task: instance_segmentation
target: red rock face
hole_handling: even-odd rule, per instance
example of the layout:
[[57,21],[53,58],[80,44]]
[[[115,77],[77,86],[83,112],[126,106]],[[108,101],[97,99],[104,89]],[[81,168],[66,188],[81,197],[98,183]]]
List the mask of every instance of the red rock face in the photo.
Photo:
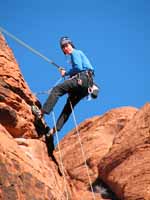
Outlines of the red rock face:
[[[60,143],[60,148],[62,152],[63,161],[65,168],[69,174],[72,181],[73,181],[74,185],[77,189],[83,196],[83,191],[88,191],[89,186],[89,181],[87,170],[85,166],[85,162],[86,162],[91,181],[95,187],[99,187],[96,184],[98,176],[98,170],[97,165],[98,167],[99,162],[109,151],[112,146],[113,141],[116,136],[125,126],[132,118],[138,109],[128,107],[125,107],[112,110],[102,116],[98,116],[87,120],[79,125],[78,130],[79,128],[80,140],[77,133],[75,129],[64,138]],[[88,198],[89,194],[84,193],[84,199]],[[81,140],[82,148],[81,150],[80,139]],[[56,157],[59,152],[56,152]],[[82,151],[84,151],[84,157]],[[100,194],[99,197],[100,199]],[[91,198],[92,200],[92,195]]]
[[34,120],[34,116],[32,114],[30,105],[34,104],[38,103],[34,96],[33,96],[22,75],[15,59],[11,50],[6,43],[2,35],[0,35],[0,122],[2,123],[12,136],[17,137],[37,137],[37,132],[36,134],[35,128],[33,124]]
[[132,200],[141,199],[149,200],[150,198],[150,152],[150,104],[146,104],[143,108],[140,109],[132,119],[127,124],[124,129],[117,134],[114,140],[114,142],[108,154],[100,161],[99,166],[99,176],[106,182],[110,185],[113,191],[115,191],[118,196],[122,199],[128,199]]
[[0,147],[1,151],[0,152],[0,200],[20,200],[24,199],[27,200],[34,199],[36,200],[41,199],[45,200],[54,199],[59,199],[66,200],[67,195],[70,196],[71,194],[70,188],[67,183],[67,188],[68,192],[66,192],[66,188],[63,177],[58,174],[58,168],[55,164],[49,156],[48,158],[47,150],[44,142],[36,139],[26,139],[22,138],[16,139],[12,138],[5,128],[0,125],[0,138],[1,136]]

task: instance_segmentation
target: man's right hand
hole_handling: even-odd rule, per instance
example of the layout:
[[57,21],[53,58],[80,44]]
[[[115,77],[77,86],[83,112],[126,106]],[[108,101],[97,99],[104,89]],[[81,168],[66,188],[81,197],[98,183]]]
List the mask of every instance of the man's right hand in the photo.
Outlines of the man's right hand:
[[66,70],[62,68],[63,69],[60,69],[61,76],[64,77],[66,73]]

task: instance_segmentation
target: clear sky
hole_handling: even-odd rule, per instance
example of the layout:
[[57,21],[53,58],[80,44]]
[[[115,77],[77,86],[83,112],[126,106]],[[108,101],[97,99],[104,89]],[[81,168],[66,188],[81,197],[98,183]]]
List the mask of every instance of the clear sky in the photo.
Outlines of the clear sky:
[[[95,79],[101,88],[99,99],[90,101],[84,100],[76,106],[75,113],[78,124],[88,118],[98,115],[101,115],[113,108],[118,108],[124,106],[142,107],[145,103],[150,101],[150,58],[149,54],[150,50],[150,0],[144,0],[77,0],[73,1],[69,0],[57,0],[53,1],[49,0],[1,0],[0,9],[0,26],[2,27],[61,66],[67,67],[66,59],[59,46],[59,40],[61,36],[69,36],[73,41],[76,47],[81,50],[87,55],[95,69]],[[53,86],[60,77],[56,68],[28,50],[18,44],[10,38],[5,35],[9,45],[13,50],[24,77],[29,86],[33,92],[38,92],[43,90],[47,90]],[[60,133],[60,138],[75,126],[71,117]],[[63,96],[57,104],[54,110],[57,118],[67,97]],[[51,115],[46,118],[47,122],[51,127],[53,123]],[[46,100],[47,95],[40,95],[39,98],[42,103]]]

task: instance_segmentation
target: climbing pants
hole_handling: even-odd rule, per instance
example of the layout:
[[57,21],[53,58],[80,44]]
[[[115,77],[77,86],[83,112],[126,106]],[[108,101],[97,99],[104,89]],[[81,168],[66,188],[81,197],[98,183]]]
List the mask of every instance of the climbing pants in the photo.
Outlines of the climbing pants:
[[59,98],[60,97],[66,94],[68,94],[67,102],[66,103],[57,121],[56,126],[57,130],[59,131],[63,126],[68,119],[72,111],[71,106],[72,104],[72,108],[83,98],[88,95],[89,80],[87,75],[86,72],[81,72],[73,77],[56,86],[52,89],[51,93],[46,101],[43,106],[43,110],[45,114],[49,114],[53,109]]

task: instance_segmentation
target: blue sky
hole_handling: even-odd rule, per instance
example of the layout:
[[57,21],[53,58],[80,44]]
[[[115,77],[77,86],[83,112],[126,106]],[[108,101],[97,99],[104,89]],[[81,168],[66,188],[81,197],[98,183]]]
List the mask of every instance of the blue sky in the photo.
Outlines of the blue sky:
[[[85,1],[78,0],[74,1],[64,0],[58,1],[44,0],[46,1],[36,0],[13,0],[1,0],[0,13],[0,26],[8,31],[58,64],[67,68],[66,58],[59,48],[59,40],[61,36],[69,36],[73,41],[76,47],[84,52],[88,57],[95,68],[96,82],[100,85],[101,89],[99,99],[90,101],[84,100],[78,104],[75,110],[77,121],[79,123],[90,117],[103,114],[111,109],[126,106],[141,107],[150,100],[149,90],[150,80],[150,56],[148,55],[150,51],[150,0],[101,0]],[[56,68],[28,50],[18,44],[9,37],[5,35],[9,46],[13,49],[14,53],[23,75],[26,81],[33,92],[47,90],[53,86],[60,77]],[[71,117],[60,133],[60,138],[75,126]],[[58,102],[54,110],[57,118],[67,97],[63,96]],[[53,123],[51,116],[46,117],[47,122],[51,127]],[[38,97],[42,103],[46,100],[47,95],[42,95]]]

